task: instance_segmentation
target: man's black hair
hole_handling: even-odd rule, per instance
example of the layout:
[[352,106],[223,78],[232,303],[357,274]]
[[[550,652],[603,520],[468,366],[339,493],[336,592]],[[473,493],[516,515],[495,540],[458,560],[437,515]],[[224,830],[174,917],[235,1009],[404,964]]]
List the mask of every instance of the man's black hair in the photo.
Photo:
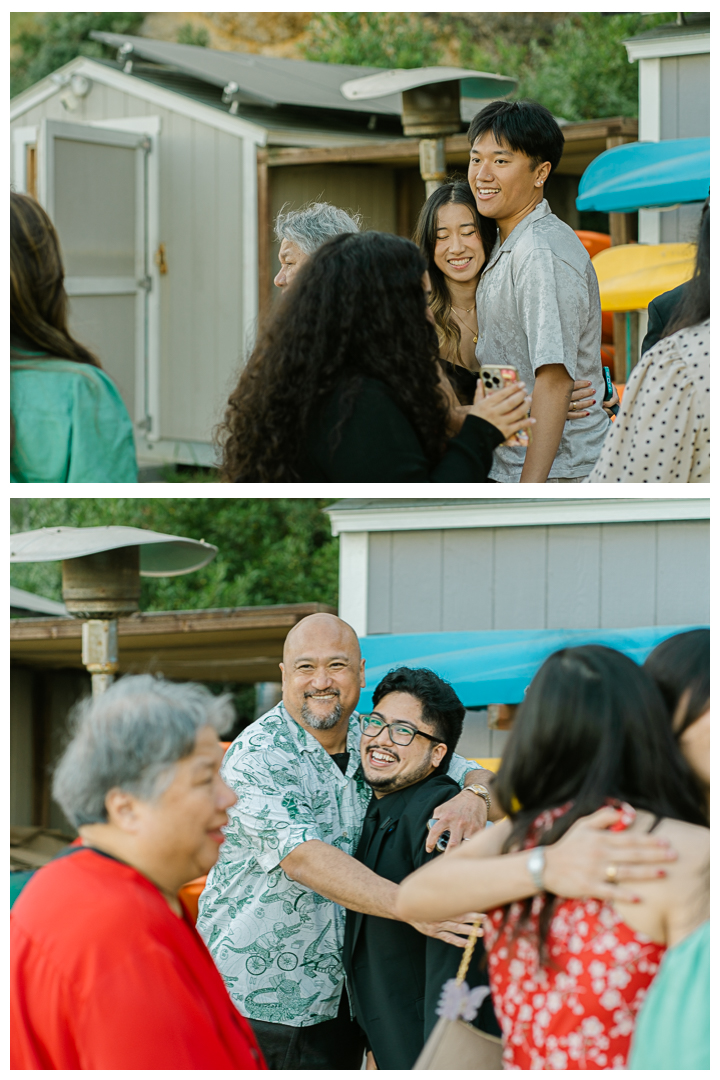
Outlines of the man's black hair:
[[551,163],[551,175],[555,170],[562,156],[564,145],[564,136],[552,113],[545,107],[533,101],[494,101],[489,104],[472,119],[468,131],[468,138],[470,145],[490,131],[500,145],[529,157],[531,169],[546,161]]
[[432,727],[433,732],[447,747],[447,752],[436,772],[441,773],[445,772],[462,732],[465,709],[451,685],[429,669],[413,669],[406,667],[400,667],[387,673],[375,689],[372,698],[374,707],[386,695],[396,692],[410,694],[421,703],[423,720]]

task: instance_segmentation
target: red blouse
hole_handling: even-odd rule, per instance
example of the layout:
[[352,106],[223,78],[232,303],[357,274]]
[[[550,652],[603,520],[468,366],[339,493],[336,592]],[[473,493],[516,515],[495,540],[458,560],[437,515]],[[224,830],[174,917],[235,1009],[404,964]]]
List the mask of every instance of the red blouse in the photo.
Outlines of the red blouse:
[[[607,902],[594,899],[569,899],[558,902],[547,935],[548,967],[539,967],[538,922],[546,899],[542,894],[534,898],[530,918],[514,942],[511,935],[523,909],[522,903],[512,903],[506,924],[500,931],[505,909],[489,911],[483,938],[489,957],[489,972],[494,1010],[504,1033],[504,1069],[625,1069],[636,1016],[666,948],[626,925]],[[538,831],[548,824],[547,819],[537,819]],[[630,807],[623,828],[634,815]]]
[[186,914],[181,918],[174,914],[156,887],[132,867],[86,848],[52,861],[30,879],[11,912],[11,1069],[144,1069],[262,1069],[266,1068],[249,1024],[235,1008],[206,947]]

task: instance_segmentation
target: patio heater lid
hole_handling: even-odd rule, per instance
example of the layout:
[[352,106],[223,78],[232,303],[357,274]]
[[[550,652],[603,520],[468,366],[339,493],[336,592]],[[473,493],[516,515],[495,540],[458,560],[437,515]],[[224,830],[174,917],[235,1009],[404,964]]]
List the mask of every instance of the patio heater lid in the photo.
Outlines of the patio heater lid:
[[207,565],[217,554],[218,548],[204,541],[170,535],[128,526],[101,526],[82,528],[61,526],[44,528],[27,532],[11,534],[11,563],[63,561],[128,547],[138,547],[140,559],[139,575],[147,577],[179,576],[199,569]]

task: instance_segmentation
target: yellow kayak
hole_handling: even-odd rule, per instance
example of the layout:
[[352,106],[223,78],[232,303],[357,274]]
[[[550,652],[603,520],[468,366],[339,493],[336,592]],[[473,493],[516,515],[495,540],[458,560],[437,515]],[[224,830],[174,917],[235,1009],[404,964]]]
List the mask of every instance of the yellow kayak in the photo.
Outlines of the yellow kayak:
[[694,270],[696,251],[696,245],[688,243],[665,243],[656,245],[634,244],[613,246],[601,251],[592,258],[599,282],[602,311],[628,311],[646,309],[651,300],[691,278]]

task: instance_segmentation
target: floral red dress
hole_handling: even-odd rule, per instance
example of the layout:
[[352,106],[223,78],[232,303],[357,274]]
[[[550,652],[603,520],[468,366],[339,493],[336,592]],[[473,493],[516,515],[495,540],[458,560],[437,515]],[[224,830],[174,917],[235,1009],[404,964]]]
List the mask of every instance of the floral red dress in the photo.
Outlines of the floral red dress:
[[[521,902],[511,905],[508,919],[501,931],[504,908],[489,911],[483,938],[489,957],[489,974],[494,1008],[503,1032],[505,1069],[625,1069],[636,1017],[666,949],[624,923],[609,903],[594,899],[570,899],[558,902],[546,939],[551,964],[540,968],[537,938],[538,920],[546,899],[543,894],[534,897],[530,918],[514,942],[511,935],[524,907]],[[558,812],[538,817],[531,848]],[[633,820],[635,811],[625,806],[621,829]]]

